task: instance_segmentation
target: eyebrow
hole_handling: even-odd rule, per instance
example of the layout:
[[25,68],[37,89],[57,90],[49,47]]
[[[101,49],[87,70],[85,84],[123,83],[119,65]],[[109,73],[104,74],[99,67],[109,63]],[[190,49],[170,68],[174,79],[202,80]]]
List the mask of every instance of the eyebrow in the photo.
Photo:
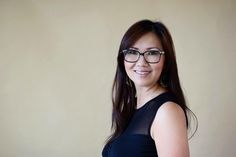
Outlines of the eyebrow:
[[138,48],[134,47],[131,46],[129,49],[133,49],[138,50]]
[[[148,50],[155,49],[162,50],[160,48],[154,47],[150,47],[145,50]],[[132,46],[132,47],[129,48],[131,49],[140,50],[137,48]]]

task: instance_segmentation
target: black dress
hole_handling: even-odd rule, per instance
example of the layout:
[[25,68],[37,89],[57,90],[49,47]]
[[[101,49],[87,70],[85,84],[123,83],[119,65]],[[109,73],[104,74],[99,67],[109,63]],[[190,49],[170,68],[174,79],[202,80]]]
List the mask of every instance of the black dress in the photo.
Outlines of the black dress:
[[152,99],[140,108],[136,110],[135,111],[133,116],[128,126],[122,134],[111,143],[105,146],[102,152],[102,156],[105,157],[158,157],[156,148],[155,143],[150,134],[150,129],[153,121],[155,117],[157,111],[161,105],[168,101],[170,101],[174,102],[178,104],[176,99],[174,95],[173,94],[169,92],[165,92]]

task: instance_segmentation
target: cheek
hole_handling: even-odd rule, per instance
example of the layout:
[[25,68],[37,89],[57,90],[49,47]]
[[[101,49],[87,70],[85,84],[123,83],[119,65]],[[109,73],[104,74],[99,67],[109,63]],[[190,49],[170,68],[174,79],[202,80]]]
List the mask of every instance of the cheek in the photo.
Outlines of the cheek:
[[126,72],[132,69],[134,65],[132,63],[128,63],[124,61],[124,65]]
[[163,62],[159,62],[157,65],[153,65],[152,70],[153,68],[154,74],[159,80],[159,78],[163,70],[164,65]]
[[130,79],[131,76],[132,78],[131,74],[132,76],[132,70],[134,66],[134,64],[130,63],[128,63],[124,62],[124,65],[126,73]]
[[155,65],[157,66],[153,67],[153,69],[155,73],[155,75],[158,75],[158,77],[161,73],[163,69],[163,66],[161,65]]

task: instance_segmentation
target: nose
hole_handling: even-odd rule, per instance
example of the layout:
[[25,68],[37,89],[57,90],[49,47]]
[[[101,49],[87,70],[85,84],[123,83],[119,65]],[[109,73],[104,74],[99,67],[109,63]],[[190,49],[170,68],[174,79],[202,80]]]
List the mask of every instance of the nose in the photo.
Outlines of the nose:
[[140,55],[140,56],[137,62],[136,61],[136,65],[140,66],[144,66],[148,65],[147,61],[145,60],[144,55]]

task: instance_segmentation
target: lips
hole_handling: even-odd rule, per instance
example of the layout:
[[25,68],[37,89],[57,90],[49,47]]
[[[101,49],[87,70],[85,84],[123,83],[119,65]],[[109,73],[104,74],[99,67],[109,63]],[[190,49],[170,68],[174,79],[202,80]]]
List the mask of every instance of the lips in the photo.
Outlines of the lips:
[[146,70],[134,70],[134,72],[140,75],[147,75],[152,71]]

